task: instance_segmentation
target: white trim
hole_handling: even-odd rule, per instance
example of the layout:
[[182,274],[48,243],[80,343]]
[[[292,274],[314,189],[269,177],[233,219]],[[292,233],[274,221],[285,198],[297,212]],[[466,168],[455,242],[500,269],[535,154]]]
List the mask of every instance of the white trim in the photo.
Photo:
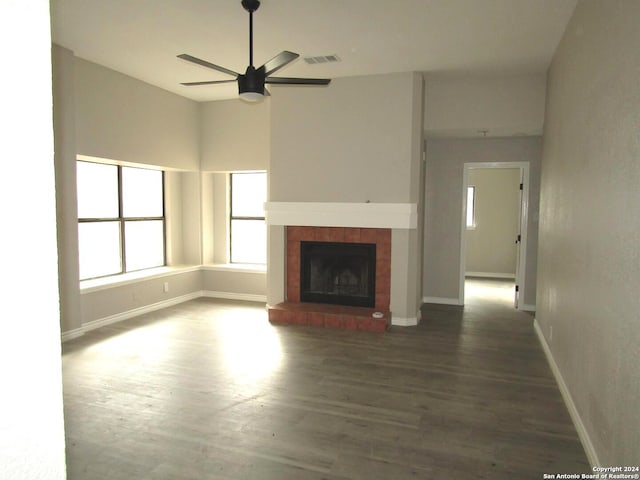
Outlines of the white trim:
[[64,342],[80,336],[89,331],[105,326],[135,317],[147,313],[182,303],[202,296],[202,292],[196,292],[166,300],[142,307],[112,315],[85,323],[79,328],[62,333],[62,341]]
[[515,273],[508,273],[486,272],[469,272],[468,270],[465,274],[466,277],[473,277],[490,278],[507,279],[511,279],[515,280]]
[[410,318],[398,317],[392,316],[391,325],[396,326],[404,326],[402,327],[411,326],[417,326],[419,322],[417,317],[408,317]]
[[128,319],[136,317],[143,314],[165,308],[198,298],[207,297],[234,300],[240,300],[253,302],[266,303],[266,295],[244,294],[226,292],[204,291],[198,291],[192,293],[166,300],[142,307],[112,315],[85,323],[81,327],[61,333],[61,341],[64,342],[77,338],[92,330]]
[[463,301],[461,299],[442,297],[423,297],[422,301],[425,303],[452,305],[459,306],[463,305]]
[[265,214],[267,225],[298,226],[323,226],[346,227],[375,228],[417,229],[417,205],[413,203],[336,203],[306,202],[265,202]]
[[577,432],[590,464],[593,467],[600,466],[600,462],[596,451],[573,400],[570,392],[554,359],[550,348],[541,330],[539,323],[534,318],[534,329],[559,388],[566,406]]
[[534,312],[536,311],[536,307],[535,305],[525,304],[521,304],[518,309],[523,311]]
[[61,333],[61,340],[63,343],[70,340],[83,336],[85,332],[85,330],[82,326],[78,328],[74,329],[64,332]]
[[212,291],[202,291],[202,296],[206,297],[233,300],[247,301],[251,302],[266,303],[267,299],[266,295],[250,294],[236,293],[232,292]]
[[208,271],[237,272],[238,273],[266,274],[267,269],[266,265],[248,264],[230,264],[217,264],[203,265],[201,270]]

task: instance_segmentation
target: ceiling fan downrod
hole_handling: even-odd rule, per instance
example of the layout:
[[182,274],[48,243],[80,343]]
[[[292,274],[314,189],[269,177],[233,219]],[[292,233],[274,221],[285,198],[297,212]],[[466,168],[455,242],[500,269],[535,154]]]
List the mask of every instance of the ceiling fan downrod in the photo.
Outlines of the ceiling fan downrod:
[[259,8],[260,4],[260,0],[242,0],[241,3],[244,9],[249,12],[249,66],[253,68],[253,13]]

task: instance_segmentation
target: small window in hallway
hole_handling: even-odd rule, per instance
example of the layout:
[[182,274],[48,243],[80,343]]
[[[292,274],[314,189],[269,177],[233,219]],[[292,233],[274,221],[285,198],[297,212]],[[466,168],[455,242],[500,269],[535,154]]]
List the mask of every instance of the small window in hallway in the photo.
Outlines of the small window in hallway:
[[466,227],[469,229],[475,228],[475,186],[468,186],[467,189]]

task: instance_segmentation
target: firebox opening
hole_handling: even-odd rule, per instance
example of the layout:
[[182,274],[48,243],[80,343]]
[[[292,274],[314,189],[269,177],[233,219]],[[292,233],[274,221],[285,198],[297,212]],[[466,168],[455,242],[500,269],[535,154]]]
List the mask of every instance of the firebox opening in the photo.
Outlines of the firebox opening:
[[301,241],[301,265],[300,298],[302,302],[335,304],[339,305],[368,307],[373,308],[375,304],[376,244],[355,243],[314,242]]

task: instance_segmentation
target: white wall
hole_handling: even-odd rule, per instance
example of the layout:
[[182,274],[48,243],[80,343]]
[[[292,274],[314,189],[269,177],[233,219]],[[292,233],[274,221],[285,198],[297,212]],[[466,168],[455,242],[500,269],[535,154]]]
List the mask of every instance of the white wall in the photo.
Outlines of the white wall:
[[237,299],[261,302],[266,302],[266,271],[254,268],[245,268],[238,266],[230,268],[225,266],[205,266],[203,269],[203,290],[206,295],[221,298]]
[[229,298],[241,298],[262,301],[266,298],[266,272],[259,269],[245,270],[241,266],[236,268],[220,267],[228,261],[229,242],[228,219],[228,179],[227,172],[258,170],[267,170],[271,149],[270,99],[256,103],[248,103],[238,99],[200,103],[200,144],[203,187],[202,204],[203,222],[203,288],[207,295],[217,295]]
[[57,213],[58,257],[61,321],[61,331],[73,330],[81,325],[78,254],[77,215],[76,154],[75,119],[74,68],[75,57],[71,51],[53,44],[52,51],[52,67],[53,81],[55,162],[56,178],[56,209]]
[[[337,78],[328,86],[320,88],[272,87],[271,126],[270,201],[329,202],[418,203],[417,188],[412,188],[411,161],[413,142],[414,76],[410,73],[361,77]],[[421,111],[421,101],[417,108]]]
[[[178,301],[194,298],[200,295],[202,288],[202,273],[199,268],[195,267],[182,272],[171,272],[144,278],[134,281],[125,281],[104,287],[91,287],[83,289],[81,296],[81,308],[84,328],[93,328],[162,307]],[[164,286],[167,282],[170,291],[164,292]]]
[[238,99],[203,103],[199,105],[200,113],[200,136],[201,168],[203,172],[217,172],[251,170],[267,170],[270,151],[270,99],[255,103],[249,103]]
[[542,170],[537,321],[583,426],[591,459],[605,465],[637,465],[640,454],[640,330],[639,326],[640,298],[637,291],[640,284],[640,135],[640,84],[637,79],[640,68],[640,2],[630,0],[590,1],[579,2],[550,66]]
[[545,75],[475,76],[457,77],[429,74],[426,78],[426,91],[425,128],[428,136],[464,137],[479,136],[478,130],[488,130],[488,136],[531,135],[541,135],[544,117],[545,93]]
[[[253,106],[237,100],[200,105],[96,64],[74,57],[73,52],[54,45],[56,101],[57,179],[61,194],[59,200],[59,226],[61,262],[61,293],[65,338],[71,338],[94,326],[120,319],[194,295],[219,293],[257,299],[266,297],[265,273],[188,269],[206,264],[226,262],[226,186],[224,173],[201,173],[201,151],[203,169],[211,172],[265,169],[269,159],[269,102]],[[165,200],[167,224],[167,265],[180,268],[174,272],[167,271],[147,279],[113,278],[113,284],[79,288],[77,266],[77,226],[75,188],[75,154],[122,163],[165,167]],[[169,292],[164,292],[164,282],[170,283]]]
[[467,275],[472,271],[475,275],[515,277],[516,267],[516,238],[519,231],[520,181],[520,168],[480,168],[469,170],[468,179],[468,186],[475,186],[475,228],[466,230],[466,260],[465,264]]
[[77,154],[124,162],[152,165],[182,170],[198,171],[200,167],[199,154],[199,116],[197,103],[96,64],[76,57],[75,66],[75,118]]
[[[269,202],[411,203],[422,207],[421,176],[423,82],[421,75],[409,73],[361,77],[337,78],[326,88],[301,88],[273,87],[271,111],[271,155],[269,169]],[[394,317],[415,320],[420,300],[421,267],[417,228],[405,231],[394,231],[392,239],[392,265],[391,306]],[[282,227],[272,226],[269,230],[268,302],[275,303],[284,300],[284,236]]]
[[203,243],[200,233],[202,229],[201,224],[202,220],[201,215],[201,175],[197,172],[165,171],[165,202],[166,234],[166,259],[169,266],[186,266],[200,265],[202,261],[202,253]]
[[423,295],[428,298],[438,299],[444,303],[456,303],[461,296],[460,285],[461,221],[463,193],[463,178],[464,164],[474,162],[530,162],[529,215],[527,229],[526,272],[523,304],[531,306],[535,305],[538,217],[539,180],[542,139],[538,137],[514,137],[510,138],[463,139],[433,138],[427,140],[425,203],[424,280]]
[[[187,275],[180,271],[160,277],[125,282],[121,279],[113,279],[115,283],[107,289],[79,288],[78,277],[77,211],[75,167],[77,154],[103,158],[112,161],[164,167],[168,169],[165,175],[165,202],[167,221],[167,264],[173,266],[199,266],[202,260],[201,213],[201,186],[199,168],[199,116],[197,104],[106,68],[75,57],[71,51],[53,45],[54,92],[55,96],[56,182],[58,190],[58,226],[60,273],[61,324],[66,339],[79,334],[92,322],[115,318],[129,311],[135,311],[202,291],[201,274]],[[164,282],[170,282],[170,292],[164,292]]]
[[56,203],[55,188],[49,3],[45,1],[33,2],[0,2],[0,53],[4,61],[19,73],[19,77],[3,75],[0,82],[2,140],[0,144],[0,157],[2,164],[3,186],[0,190],[0,210],[5,228],[0,238],[0,249],[3,253],[2,268],[4,280],[1,296],[3,307],[2,332],[0,336],[0,377],[2,381],[2,394],[0,400],[0,479],[61,480],[65,478],[65,445],[63,416],[57,256],[56,251]]

